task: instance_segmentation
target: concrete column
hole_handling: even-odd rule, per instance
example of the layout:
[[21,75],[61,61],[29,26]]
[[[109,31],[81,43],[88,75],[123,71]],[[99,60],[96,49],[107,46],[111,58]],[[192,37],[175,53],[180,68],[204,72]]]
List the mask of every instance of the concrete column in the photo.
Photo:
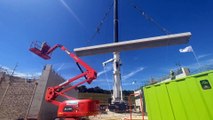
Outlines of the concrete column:
[[[45,101],[45,93],[47,88],[51,86],[55,86],[60,84],[61,83],[65,81],[65,80],[54,71],[52,70],[52,66],[50,65],[46,65],[43,70],[42,74],[38,82],[38,84],[37,88],[35,92],[34,98],[31,105],[28,116],[26,117],[29,119],[49,120],[52,120],[57,117],[57,111],[58,107],[52,104]],[[73,97],[77,97],[77,92],[76,90],[72,90],[66,93],[66,94]],[[64,101],[65,99],[59,96],[57,99],[59,101]]]
[[[52,69],[51,65],[46,65],[43,70],[42,74],[38,82],[38,84],[37,88],[35,92],[34,98],[31,105],[28,116],[26,117],[29,119],[37,119],[39,118],[39,114],[41,107],[42,103],[43,101],[44,103],[44,98],[45,92],[47,85],[47,84],[51,70]],[[42,107],[46,107],[44,106],[42,106]]]

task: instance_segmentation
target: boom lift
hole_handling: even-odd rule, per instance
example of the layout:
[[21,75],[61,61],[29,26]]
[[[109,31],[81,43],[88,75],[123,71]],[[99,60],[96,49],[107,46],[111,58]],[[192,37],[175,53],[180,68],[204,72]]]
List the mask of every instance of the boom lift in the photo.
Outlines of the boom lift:
[[[99,113],[99,101],[97,100],[86,99],[80,100],[73,97],[70,97],[64,93],[68,91],[74,89],[80,85],[81,85],[87,82],[89,85],[95,78],[96,80],[97,75],[96,71],[78,57],[74,54],[72,53],[62,45],[58,44],[52,47],[49,46],[46,42],[42,43],[41,47],[39,48],[38,42],[33,42],[30,49],[29,50],[44,59],[47,60],[51,58],[50,55],[53,51],[59,48],[68,54],[76,63],[82,73],[58,85],[52,87],[48,87],[46,91],[45,99],[46,101],[55,105],[59,107],[58,108],[57,117],[62,118],[71,118],[75,120],[82,119],[80,118],[89,116],[96,115]],[[70,87],[65,88],[65,86],[83,77],[86,79]],[[62,102],[55,99],[59,96],[62,96],[68,99]],[[85,72],[81,67],[82,65],[85,69]]]

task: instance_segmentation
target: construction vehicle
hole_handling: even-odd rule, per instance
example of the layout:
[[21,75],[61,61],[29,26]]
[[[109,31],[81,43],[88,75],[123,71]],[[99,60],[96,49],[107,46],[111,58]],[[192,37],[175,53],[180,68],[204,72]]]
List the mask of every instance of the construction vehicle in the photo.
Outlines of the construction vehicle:
[[[74,120],[79,120],[85,117],[98,115],[99,111],[99,102],[98,100],[84,99],[79,99],[66,95],[65,92],[69,91],[76,88],[81,85],[87,82],[89,85],[95,78],[96,80],[97,75],[96,71],[78,57],[63,46],[64,45],[57,44],[52,47],[51,47],[45,42],[44,41],[40,47],[38,42],[33,42],[29,50],[44,59],[47,60],[51,58],[51,53],[58,48],[60,48],[70,56],[76,63],[78,67],[82,73],[58,85],[50,87],[47,88],[45,98],[46,101],[54,105],[58,106],[57,117],[62,119],[66,119],[68,118]],[[80,79],[80,78],[84,77],[86,79],[76,84],[69,87],[66,87],[70,84],[75,81]],[[56,99],[58,96],[62,96],[69,100],[66,100],[61,102]],[[84,67],[85,70],[82,69],[81,66]]]

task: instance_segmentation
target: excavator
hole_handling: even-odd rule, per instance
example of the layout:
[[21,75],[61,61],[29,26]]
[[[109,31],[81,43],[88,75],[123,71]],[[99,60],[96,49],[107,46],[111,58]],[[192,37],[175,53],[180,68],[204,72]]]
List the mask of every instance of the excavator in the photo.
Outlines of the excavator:
[[[57,106],[58,107],[57,114],[57,118],[65,120],[69,119],[70,120],[80,120],[86,117],[90,116],[94,116],[98,114],[99,114],[99,102],[98,100],[86,99],[77,99],[77,98],[66,95],[65,92],[75,89],[79,86],[87,82],[89,84],[95,79],[97,78],[97,74],[95,70],[74,54],[67,49],[63,45],[57,44],[52,47],[51,47],[45,42],[44,41],[41,45],[36,41],[31,44],[31,46],[29,50],[40,57],[46,60],[52,59],[51,58],[51,53],[58,48],[59,48],[70,56],[76,63],[81,72],[81,74],[71,78],[64,82],[58,85],[49,87],[47,88],[45,96],[45,100],[50,103]],[[59,95],[66,98],[68,100],[63,101],[59,101],[56,99]],[[81,79],[82,77],[86,78],[82,81],[71,86],[70,84],[77,80]],[[85,68],[83,70],[81,66]]]

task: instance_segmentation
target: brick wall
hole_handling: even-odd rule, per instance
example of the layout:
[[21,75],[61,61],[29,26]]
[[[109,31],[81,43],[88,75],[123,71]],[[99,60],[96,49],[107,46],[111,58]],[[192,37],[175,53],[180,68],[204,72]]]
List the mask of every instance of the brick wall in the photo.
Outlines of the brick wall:
[[[48,120],[52,120],[56,117],[57,113],[57,106],[51,105],[53,104],[47,103],[44,99],[45,92],[47,88],[48,87],[57,85],[65,81],[64,79],[53,70],[51,65],[48,65],[44,67],[41,77],[40,78],[40,79],[30,83],[26,82],[24,78],[13,77],[9,77],[7,74],[2,80],[1,78],[0,87],[0,120],[7,120],[28,119]],[[78,97],[77,93],[78,94],[76,90],[72,90],[68,92],[67,91],[67,95],[74,97]],[[58,100],[61,101],[65,100],[64,98],[58,97]],[[9,81],[11,81],[11,84],[9,84]],[[2,74],[0,77],[2,78]]]
[[28,108],[29,108],[30,101],[33,95],[33,88],[35,87],[35,83],[25,83],[24,79],[23,82],[12,81],[14,82],[11,84],[10,84],[6,81],[1,83],[0,86],[0,98],[1,96],[0,103],[0,119],[10,119],[14,120],[19,118],[23,118],[26,116]]

